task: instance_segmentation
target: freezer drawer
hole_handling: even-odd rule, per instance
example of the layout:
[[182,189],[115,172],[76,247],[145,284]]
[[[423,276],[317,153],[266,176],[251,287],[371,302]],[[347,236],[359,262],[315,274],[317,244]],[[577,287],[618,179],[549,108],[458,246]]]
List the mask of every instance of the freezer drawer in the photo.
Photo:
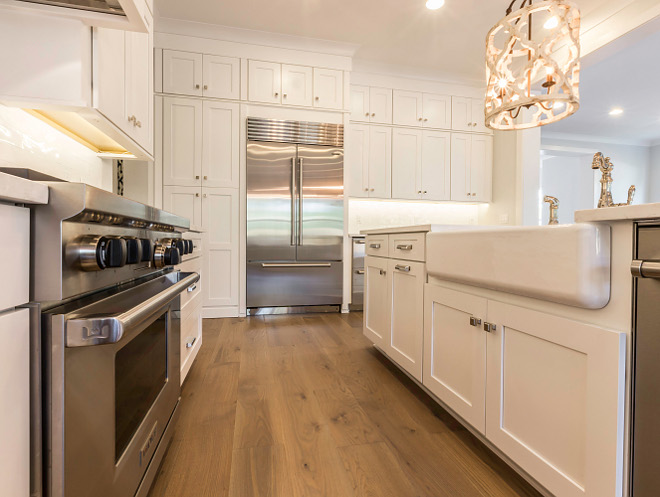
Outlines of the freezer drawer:
[[248,262],[247,267],[247,307],[273,307],[315,305],[340,305],[342,301],[342,261],[326,262],[319,261],[307,262],[272,262]]

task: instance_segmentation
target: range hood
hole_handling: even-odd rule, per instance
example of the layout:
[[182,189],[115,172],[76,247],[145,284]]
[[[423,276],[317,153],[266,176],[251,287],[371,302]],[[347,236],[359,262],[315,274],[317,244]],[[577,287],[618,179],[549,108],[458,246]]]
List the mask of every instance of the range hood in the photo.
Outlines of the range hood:
[[118,0],[50,0],[17,0],[23,2],[32,3],[62,7],[95,12],[125,16],[123,8]]

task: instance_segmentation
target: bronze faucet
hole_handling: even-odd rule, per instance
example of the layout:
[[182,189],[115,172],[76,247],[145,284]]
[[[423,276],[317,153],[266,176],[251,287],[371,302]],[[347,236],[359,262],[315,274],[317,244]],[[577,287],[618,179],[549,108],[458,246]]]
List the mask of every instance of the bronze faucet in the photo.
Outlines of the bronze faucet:
[[554,225],[558,224],[558,216],[559,200],[555,197],[547,195],[544,198],[544,202],[548,202],[550,205],[550,213],[548,225]]
[[604,157],[601,152],[597,152],[594,156],[592,163],[592,169],[599,169],[602,173],[602,177],[600,181],[601,185],[601,191],[597,207],[599,208],[606,207],[622,206],[631,204],[633,200],[635,192],[635,185],[633,185],[629,188],[627,202],[618,204],[614,203],[611,192],[611,188],[613,180],[611,172],[614,166],[611,162],[609,157]]

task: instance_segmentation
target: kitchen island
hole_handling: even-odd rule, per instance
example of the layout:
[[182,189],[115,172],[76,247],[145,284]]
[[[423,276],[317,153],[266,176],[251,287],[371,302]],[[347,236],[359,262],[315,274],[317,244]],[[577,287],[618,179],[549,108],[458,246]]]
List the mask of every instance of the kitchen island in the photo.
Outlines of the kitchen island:
[[634,255],[636,226],[639,219],[660,219],[660,204],[577,211],[577,224],[539,227],[429,226],[367,231],[367,247],[364,334],[398,366],[417,381],[433,397],[538,488],[549,495],[572,496],[629,496],[631,365],[634,280],[629,269]]

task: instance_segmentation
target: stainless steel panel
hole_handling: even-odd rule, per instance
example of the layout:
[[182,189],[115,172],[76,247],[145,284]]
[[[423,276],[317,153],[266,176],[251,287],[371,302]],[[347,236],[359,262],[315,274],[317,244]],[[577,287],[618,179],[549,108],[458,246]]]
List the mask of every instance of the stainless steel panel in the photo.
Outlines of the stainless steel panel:
[[296,182],[295,171],[296,146],[284,144],[249,142],[247,148],[247,261],[296,260],[295,235],[295,207],[294,203]]
[[280,267],[269,267],[260,262],[252,262],[247,264],[247,307],[278,307],[312,305],[340,305],[342,300],[342,262],[334,262],[327,261],[324,265],[302,263],[298,265],[286,262]]
[[343,250],[343,221],[344,217],[343,204],[343,149],[334,147],[299,145],[298,150],[299,197],[298,240],[297,259],[301,261],[322,260],[342,260]]
[[344,127],[340,124],[280,120],[249,117],[247,121],[247,126],[248,140],[255,141],[264,141],[316,145],[322,145],[343,147]]
[[[660,280],[651,278],[635,278],[635,298],[633,344],[634,363],[633,374],[632,471],[632,487],[631,497],[656,497],[660,488],[660,473],[657,468],[660,457],[660,430],[658,421],[660,417],[660,327]],[[637,238],[636,259],[648,261],[660,261],[660,226],[639,227]]]
[[364,268],[365,246],[365,237],[352,237],[352,256],[351,299],[350,310],[362,310],[364,302]]

